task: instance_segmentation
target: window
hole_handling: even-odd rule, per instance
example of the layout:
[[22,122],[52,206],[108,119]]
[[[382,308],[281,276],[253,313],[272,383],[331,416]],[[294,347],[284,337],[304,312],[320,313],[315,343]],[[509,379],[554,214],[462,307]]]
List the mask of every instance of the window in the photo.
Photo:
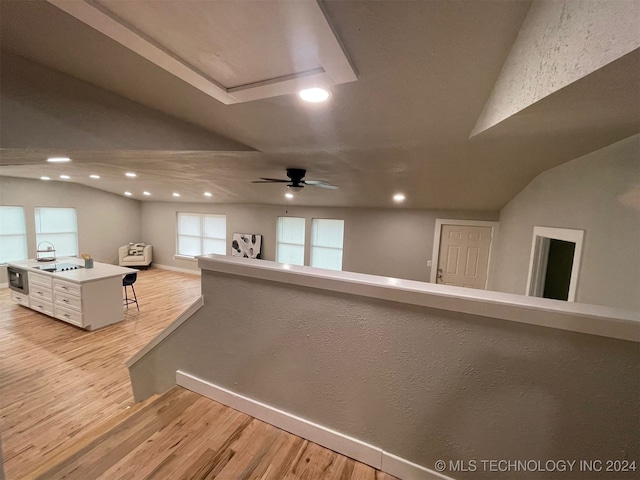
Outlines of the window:
[[342,270],[343,243],[344,231],[344,220],[322,219],[312,219],[312,226],[311,257],[311,266],[321,268],[336,270]]
[[11,261],[26,260],[28,255],[27,250],[26,227],[23,207],[15,206],[0,206],[0,263],[5,263]]
[[207,214],[185,213],[178,212],[177,224],[178,222],[177,254],[190,257],[206,254],[215,254],[226,255],[226,215],[221,215]]
[[285,263],[296,265],[304,265],[305,226],[306,218],[292,217],[278,217],[277,234],[276,262]]
[[36,207],[35,212],[36,240],[36,246],[43,242],[48,242],[54,245],[57,256],[78,256],[78,238],[76,208]]

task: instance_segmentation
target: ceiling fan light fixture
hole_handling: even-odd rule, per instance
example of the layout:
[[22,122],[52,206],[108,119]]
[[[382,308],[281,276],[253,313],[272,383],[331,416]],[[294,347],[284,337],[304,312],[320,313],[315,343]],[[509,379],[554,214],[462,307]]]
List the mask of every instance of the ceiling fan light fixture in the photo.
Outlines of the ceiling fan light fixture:
[[301,185],[287,185],[287,188],[293,192],[297,193],[298,192],[302,190],[303,186]]
[[323,102],[327,100],[330,95],[328,90],[321,88],[316,87],[302,90],[298,94],[301,99],[307,102],[316,103]]

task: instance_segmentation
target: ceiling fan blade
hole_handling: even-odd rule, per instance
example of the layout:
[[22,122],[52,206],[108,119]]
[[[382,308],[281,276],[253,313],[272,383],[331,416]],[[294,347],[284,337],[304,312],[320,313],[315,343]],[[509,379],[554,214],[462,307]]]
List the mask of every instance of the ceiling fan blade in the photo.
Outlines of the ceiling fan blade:
[[304,181],[305,184],[312,186],[316,186],[321,188],[330,189],[336,189],[339,187],[323,181],[319,181],[309,180],[308,181]]
[[267,178],[263,178],[260,180],[256,181],[252,181],[252,183],[289,183],[290,181],[291,180],[277,179]]

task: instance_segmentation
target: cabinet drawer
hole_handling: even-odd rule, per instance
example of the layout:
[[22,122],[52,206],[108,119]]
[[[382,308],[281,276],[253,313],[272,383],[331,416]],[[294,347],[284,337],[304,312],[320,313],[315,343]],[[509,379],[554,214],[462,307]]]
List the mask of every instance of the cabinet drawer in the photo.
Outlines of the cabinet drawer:
[[30,290],[30,296],[33,301],[44,300],[42,301],[53,302],[53,298],[52,289],[36,284],[32,284]]
[[55,317],[59,319],[77,326],[82,327],[83,323],[82,322],[82,314],[78,312],[69,309],[56,306],[56,310]]
[[18,292],[12,291],[11,293],[11,297],[14,301],[23,306],[28,307],[30,306],[29,296]]
[[56,291],[55,296],[55,303],[56,307],[61,306],[68,309],[75,310],[81,312],[82,308],[82,304],[81,297],[76,296]]
[[30,301],[30,308],[50,316],[54,315],[53,303],[44,301],[39,299],[35,299],[31,298]]
[[56,279],[53,284],[55,292],[65,293],[70,295],[81,296],[81,287],[80,285],[62,281]]
[[47,288],[52,288],[52,278],[48,276],[40,274],[29,272],[28,278],[29,284],[33,286],[38,285]]

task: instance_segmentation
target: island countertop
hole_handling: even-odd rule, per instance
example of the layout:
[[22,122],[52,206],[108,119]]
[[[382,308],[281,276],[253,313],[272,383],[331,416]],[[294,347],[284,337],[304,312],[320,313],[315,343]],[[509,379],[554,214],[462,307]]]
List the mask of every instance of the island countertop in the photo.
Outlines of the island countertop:
[[52,262],[40,262],[33,259],[22,261],[8,262],[9,266],[22,269],[35,274],[45,275],[54,278],[81,284],[108,278],[117,277],[130,273],[134,273],[138,271],[135,269],[97,262],[94,262],[94,267],[89,269],[85,268],[59,272],[50,272],[36,268],[45,265],[50,265],[62,263],[72,263],[84,267],[84,260],[77,257],[60,257]]

